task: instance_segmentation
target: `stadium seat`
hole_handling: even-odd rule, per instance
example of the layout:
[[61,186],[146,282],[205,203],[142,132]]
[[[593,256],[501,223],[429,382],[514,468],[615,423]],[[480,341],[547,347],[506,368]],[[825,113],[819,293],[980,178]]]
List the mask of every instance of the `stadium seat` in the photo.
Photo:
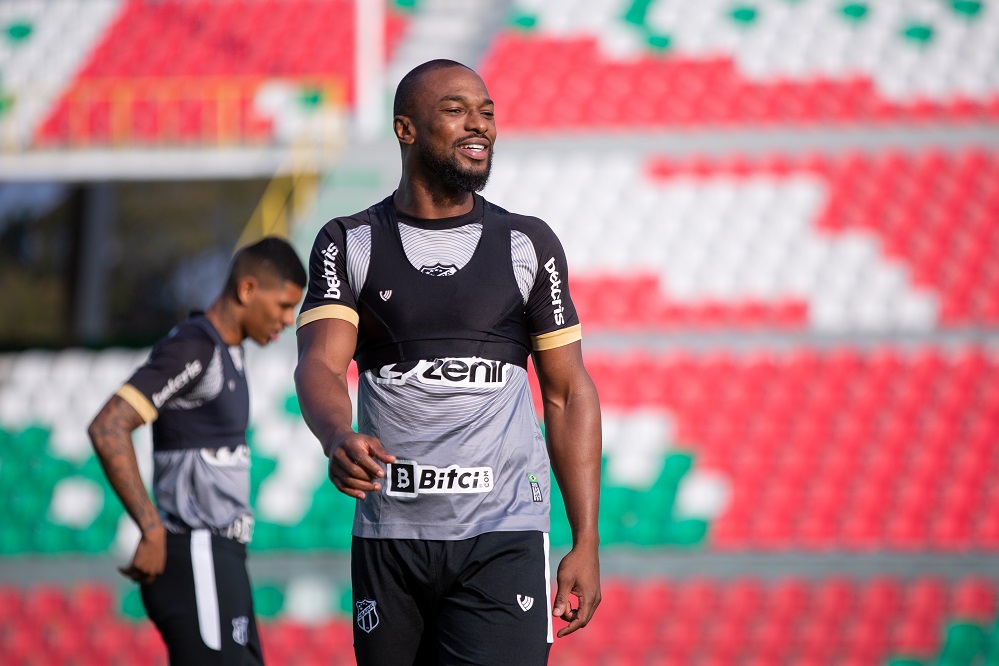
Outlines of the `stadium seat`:
[[[273,124],[279,121],[254,105],[257,94],[269,80],[290,81],[304,91],[342,86],[343,105],[353,101],[353,3],[347,0],[191,2],[173,0],[159,3],[126,0],[122,10],[90,50],[79,53],[79,72],[41,123],[36,139],[44,146],[136,146],[170,144],[215,145],[266,143],[277,141]],[[405,29],[408,20],[399,12],[389,11],[386,20],[386,50],[391,53]]]
[[[549,130],[558,125],[603,132],[639,127],[648,130],[703,125],[716,127],[872,123],[974,122],[995,117],[999,97],[984,58],[962,59],[959,45],[995,31],[995,17],[982,11],[970,19],[960,11],[932,13],[947,39],[934,39],[932,27],[905,30],[902,4],[848,17],[829,6],[819,10],[804,4],[758,11],[721,2],[696,3],[665,9],[638,2],[625,13],[611,0],[590,0],[573,4],[571,13],[562,3],[517,2],[520,14],[532,16],[529,29],[517,23],[491,43],[483,69],[494,96],[507,110],[506,126],[523,131]],[[517,102],[524,90],[538,91],[529,104]],[[530,66],[535,61],[549,64],[543,76]],[[866,7],[862,2],[841,7]],[[745,22],[732,17],[753,16]]]
[[[575,659],[596,658],[595,663],[696,664],[821,664],[926,663],[963,655],[964,663],[973,663],[966,655],[980,655],[988,624],[946,620],[955,617],[945,604],[928,616],[923,608],[898,605],[901,597],[934,599],[941,593],[957,595],[970,588],[995,592],[995,583],[966,578],[947,585],[935,579],[906,579],[883,577],[868,579],[837,577],[809,581],[784,577],[768,581],[751,578],[724,581],[696,580],[681,582],[655,577],[607,580],[614,598],[630,600],[631,614],[609,613],[602,606],[599,619],[569,643],[557,643],[552,653],[552,664],[576,663]],[[670,599],[665,615],[655,620],[647,614],[633,612],[644,585],[657,585],[660,597]],[[728,612],[741,607],[735,598],[754,602],[749,614]],[[687,611],[687,600],[702,610]],[[576,644],[585,640],[585,648]]]
[[[569,289],[583,322],[605,330],[722,329],[813,330],[843,332],[912,330],[994,324],[999,291],[999,273],[988,268],[989,249],[999,230],[994,217],[985,215],[995,191],[999,161],[977,148],[962,150],[848,152],[839,157],[787,156],[696,158],[675,161],[653,156],[644,164],[626,154],[578,157],[564,180],[579,194],[556,206],[544,196],[557,167],[555,158],[509,159],[498,165],[486,195],[509,209],[533,208],[560,236],[572,267]],[[616,244],[608,245],[599,230],[608,216],[614,216]],[[961,168],[964,163],[978,164],[978,171]],[[612,213],[608,202],[622,202]]]

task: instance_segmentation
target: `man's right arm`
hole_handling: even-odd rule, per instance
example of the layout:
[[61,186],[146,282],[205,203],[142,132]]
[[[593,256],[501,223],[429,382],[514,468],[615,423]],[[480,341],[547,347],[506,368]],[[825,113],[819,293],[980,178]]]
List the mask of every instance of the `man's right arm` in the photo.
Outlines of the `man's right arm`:
[[143,424],[145,420],[136,409],[118,395],[113,395],[90,424],[88,431],[93,447],[111,486],[126,510],[141,530],[140,542],[130,566],[119,570],[126,576],[142,583],[152,582],[164,569],[166,556],[165,544],[166,533],[157,511],[148,495],[140,475],[131,434],[133,430]]
[[353,417],[347,382],[347,369],[356,347],[357,329],[353,322],[335,318],[322,318],[299,327],[297,334],[299,357],[295,373],[295,385],[304,420],[319,440],[329,460],[328,477],[340,492],[357,499],[364,499],[366,492],[377,492],[382,488],[378,480],[385,475],[380,463],[394,462],[395,457],[387,454],[377,438],[355,432],[352,426]]

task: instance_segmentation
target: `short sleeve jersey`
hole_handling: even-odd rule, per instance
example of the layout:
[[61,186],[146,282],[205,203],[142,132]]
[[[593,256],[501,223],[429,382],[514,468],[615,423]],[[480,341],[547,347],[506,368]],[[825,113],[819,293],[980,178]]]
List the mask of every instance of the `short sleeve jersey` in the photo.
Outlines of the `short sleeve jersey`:
[[472,212],[452,218],[425,221],[396,212],[390,197],[361,213],[329,221],[318,233],[310,257],[308,291],[298,319],[299,328],[323,318],[339,318],[358,326],[358,431],[378,437],[397,462],[387,466],[384,488],[356,504],[354,535],[375,538],[462,539],[490,531],[549,530],[549,460],[530,394],[526,365],[528,354],[573,343],[581,338],[579,322],[567,289],[567,267],[560,241],[542,220],[508,212],[475,194]]
[[249,453],[245,437],[249,411],[248,390],[244,372],[242,345],[227,346],[206,317],[194,315],[155,344],[148,359],[116,393],[128,403],[153,427],[153,494],[161,518],[169,532],[185,533],[193,529],[204,529],[245,543],[250,539],[253,522],[249,501]]

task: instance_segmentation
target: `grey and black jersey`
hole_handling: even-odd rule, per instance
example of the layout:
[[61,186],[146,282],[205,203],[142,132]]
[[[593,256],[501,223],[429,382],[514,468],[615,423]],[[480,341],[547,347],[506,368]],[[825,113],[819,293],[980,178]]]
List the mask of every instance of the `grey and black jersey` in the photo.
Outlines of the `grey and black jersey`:
[[507,212],[476,195],[470,214],[438,220],[417,219],[395,212],[391,197],[361,213],[330,221],[318,234],[310,258],[309,289],[297,324],[301,327],[323,318],[340,318],[358,326],[358,431],[378,437],[398,460],[387,467],[384,488],[356,504],[354,535],[373,538],[462,539],[492,531],[549,531],[549,460],[530,394],[526,362],[532,351],[551,349],[580,340],[579,322],[568,294],[565,256],[557,238],[544,221]]
[[246,543],[251,537],[253,520],[249,500],[249,454],[245,435],[248,421],[249,403],[242,345],[226,346],[210,322],[202,315],[195,315],[174,329],[154,346],[148,359],[118,392],[147,422],[152,422],[154,469],[153,493],[157,508],[168,532],[185,533],[195,529],[203,529]]

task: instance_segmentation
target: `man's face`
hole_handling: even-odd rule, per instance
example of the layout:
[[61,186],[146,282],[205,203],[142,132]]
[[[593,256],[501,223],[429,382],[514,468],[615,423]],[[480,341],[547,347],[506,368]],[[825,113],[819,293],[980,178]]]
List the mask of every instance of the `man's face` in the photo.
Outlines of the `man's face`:
[[484,188],[490,174],[496,131],[494,116],[494,105],[481,79],[472,71],[462,67],[452,67],[431,72],[423,76],[420,115],[414,120],[418,128],[416,146],[420,159],[429,171],[437,175],[448,189],[455,192],[475,192]]
[[277,340],[282,330],[294,323],[296,307],[303,295],[303,289],[290,282],[277,283],[273,286],[266,286],[254,281],[254,285],[244,301],[246,307],[243,320],[243,328],[246,335],[262,346]]

